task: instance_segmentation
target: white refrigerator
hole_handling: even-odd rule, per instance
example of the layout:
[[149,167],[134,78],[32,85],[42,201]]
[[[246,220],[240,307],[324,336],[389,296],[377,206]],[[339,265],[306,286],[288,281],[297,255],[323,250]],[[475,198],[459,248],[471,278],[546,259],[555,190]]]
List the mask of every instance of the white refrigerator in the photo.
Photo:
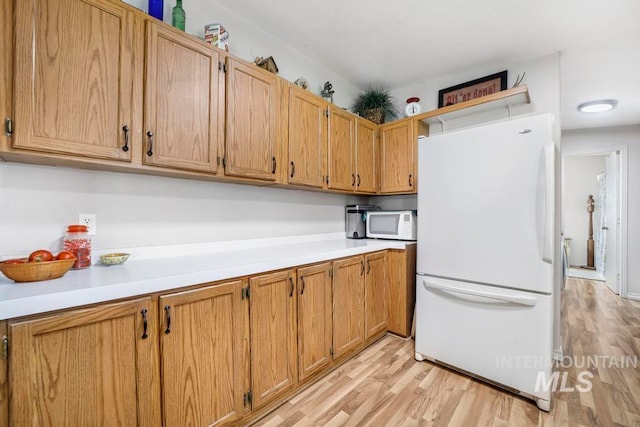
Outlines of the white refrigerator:
[[554,240],[555,148],[552,138],[553,115],[543,114],[456,131],[419,139],[418,180],[418,226],[415,358],[440,363],[534,400],[541,409],[549,411],[552,388],[554,285]]

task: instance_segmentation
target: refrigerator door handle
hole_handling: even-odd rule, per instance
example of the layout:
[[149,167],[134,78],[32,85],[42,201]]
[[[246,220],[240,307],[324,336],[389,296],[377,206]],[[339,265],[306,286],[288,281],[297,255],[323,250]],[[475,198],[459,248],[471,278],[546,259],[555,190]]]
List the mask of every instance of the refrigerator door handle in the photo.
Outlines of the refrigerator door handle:
[[480,290],[478,289],[474,290],[458,287],[451,285],[446,285],[425,280],[422,280],[423,286],[427,289],[442,291],[452,294],[462,294],[481,297],[495,300],[503,302],[507,302],[527,306],[535,306],[537,302],[537,299],[533,297],[517,295],[507,295],[499,292]]
[[538,229],[538,237],[541,248],[541,260],[552,265],[553,261],[553,246],[554,222],[555,184],[555,144],[552,141],[544,146],[544,153],[543,185],[539,186],[539,191],[544,193],[538,196],[538,201],[543,204],[543,209],[538,209],[538,216],[542,213],[542,217],[537,220]]

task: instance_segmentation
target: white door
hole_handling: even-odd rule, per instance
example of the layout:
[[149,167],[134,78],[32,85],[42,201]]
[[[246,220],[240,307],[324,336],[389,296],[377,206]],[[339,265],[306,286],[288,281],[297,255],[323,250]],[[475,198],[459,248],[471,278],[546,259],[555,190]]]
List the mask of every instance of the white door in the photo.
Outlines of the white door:
[[604,232],[606,236],[605,257],[605,270],[604,272],[607,286],[618,295],[619,291],[618,280],[619,275],[618,266],[619,218],[619,180],[620,176],[619,167],[619,152],[614,152],[609,155],[606,160],[606,194],[605,221]]
[[426,275],[545,293],[553,293],[553,274],[554,180],[554,145],[552,141],[552,115],[544,114],[419,139],[418,245],[417,260],[417,273]]

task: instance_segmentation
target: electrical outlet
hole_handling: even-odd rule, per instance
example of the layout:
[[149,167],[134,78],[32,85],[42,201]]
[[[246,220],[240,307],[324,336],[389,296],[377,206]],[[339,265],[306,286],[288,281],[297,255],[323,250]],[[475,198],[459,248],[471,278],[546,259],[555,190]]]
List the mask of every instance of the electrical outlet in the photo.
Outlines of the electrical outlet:
[[86,225],[88,228],[88,235],[96,235],[97,229],[97,223],[96,214],[79,214],[78,219],[80,225]]

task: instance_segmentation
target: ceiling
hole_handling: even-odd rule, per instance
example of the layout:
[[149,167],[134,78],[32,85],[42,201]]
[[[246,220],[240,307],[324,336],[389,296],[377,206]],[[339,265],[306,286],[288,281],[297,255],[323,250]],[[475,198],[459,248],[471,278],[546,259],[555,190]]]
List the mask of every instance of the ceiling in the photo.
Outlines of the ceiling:
[[[562,129],[640,124],[640,1],[634,0],[409,0],[388,1],[378,0],[273,0],[266,2],[251,0],[213,0],[227,8],[243,16],[293,47],[324,63],[332,64],[333,68],[347,79],[363,87],[370,82],[383,83],[389,87],[402,87],[419,81],[472,67],[482,67],[528,60],[556,52],[561,52],[561,99]],[[612,111],[588,116],[576,110],[577,104],[597,98],[617,98],[620,104]]]

